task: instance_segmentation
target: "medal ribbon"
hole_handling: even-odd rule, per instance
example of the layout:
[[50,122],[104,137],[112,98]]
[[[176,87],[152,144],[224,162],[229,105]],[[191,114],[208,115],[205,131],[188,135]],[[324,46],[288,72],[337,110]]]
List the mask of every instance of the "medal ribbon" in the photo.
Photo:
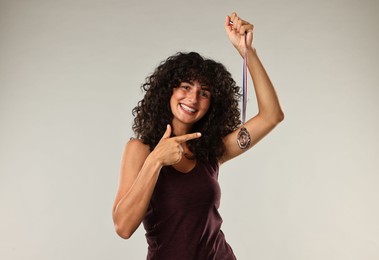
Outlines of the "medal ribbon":
[[[247,34],[245,31],[244,37],[245,49],[244,47],[243,66],[243,73],[242,100],[242,125],[244,125],[246,120],[246,116],[247,100],[247,57]],[[233,22],[231,21],[229,21],[229,23],[232,27],[233,26]]]
[[248,92],[247,85],[248,85],[247,82],[248,79],[247,74],[247,56],[246,39],[247,35],[246,32],[244,38],[245,44],[243,62],[243,77],[242,96],[242,125],[246,124],[245,123],[246,117],[247,99],[248,95],[247,90]]
[[[242,94],[242,125],[239,132],[237,136],[237,143],[240,148],[241,149],[245,149],[249,148],[251,142],[251,138],[249,133],[247,129],[244,126],[246,119],[247,97],[248,97],[247,88],[247,57],[247,34],[245,31],[244,38],[244,44],[245,42],[243,57],[243,73]],[[233,25],[233,22],[230,21],[230,24]]]
[[247,34],[245,32],[244,38],[245,44],[243,62],[243,77],[242,98],[242,126],[237,136],[237,140],[238,146],[242,149],[246,149],[250,146],[251,140],[251,139],[250,135],[248,131],[244,126],[246,118],[247,98],[248,97],[247,92],[247,53],[246,40],[246,36]]

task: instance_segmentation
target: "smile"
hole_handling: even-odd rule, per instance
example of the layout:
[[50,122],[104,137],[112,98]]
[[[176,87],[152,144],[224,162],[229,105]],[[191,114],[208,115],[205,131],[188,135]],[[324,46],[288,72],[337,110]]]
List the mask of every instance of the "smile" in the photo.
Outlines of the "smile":
[[184,104],[181,103],[179,104],[182,109],[188,112],[193,113],[197,112],[197,110],[188,106]]

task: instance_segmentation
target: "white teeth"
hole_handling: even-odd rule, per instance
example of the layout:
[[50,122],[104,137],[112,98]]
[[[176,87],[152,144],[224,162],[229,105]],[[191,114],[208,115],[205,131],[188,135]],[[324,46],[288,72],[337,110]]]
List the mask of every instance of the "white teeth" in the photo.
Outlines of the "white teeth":
[[183,104],[180,104],[181,107],[185,110],[192,113],[196,112],[196,110],[189,107]]

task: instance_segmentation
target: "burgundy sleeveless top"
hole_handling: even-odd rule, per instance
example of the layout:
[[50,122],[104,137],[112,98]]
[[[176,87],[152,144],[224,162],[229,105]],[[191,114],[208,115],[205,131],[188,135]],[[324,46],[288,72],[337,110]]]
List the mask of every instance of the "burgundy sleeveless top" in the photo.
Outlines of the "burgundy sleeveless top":
[[236,259],[231,248],[225,240],[224,235],[221,230],[222,219],[218,211],[220,203],[221,192],[218,180],[218,163],[213,164],[197,162],[196,166],[188,173],[182,173],[169,166],[162,168],[148,208],[147,213],[143,222],[146,232],[146,236],[148,244],[148,251],[147,260],[234,260]]

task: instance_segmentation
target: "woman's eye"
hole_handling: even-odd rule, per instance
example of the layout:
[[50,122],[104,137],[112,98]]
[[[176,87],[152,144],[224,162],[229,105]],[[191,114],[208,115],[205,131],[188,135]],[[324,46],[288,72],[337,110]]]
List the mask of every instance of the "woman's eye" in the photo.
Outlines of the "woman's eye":
[[207,98],[209,97],[209,95],[207,91],[203,90],[200,91],[200,96]]
[[189,90],[191,88],[187,85],[182,85],[181,87],[186,90]]

